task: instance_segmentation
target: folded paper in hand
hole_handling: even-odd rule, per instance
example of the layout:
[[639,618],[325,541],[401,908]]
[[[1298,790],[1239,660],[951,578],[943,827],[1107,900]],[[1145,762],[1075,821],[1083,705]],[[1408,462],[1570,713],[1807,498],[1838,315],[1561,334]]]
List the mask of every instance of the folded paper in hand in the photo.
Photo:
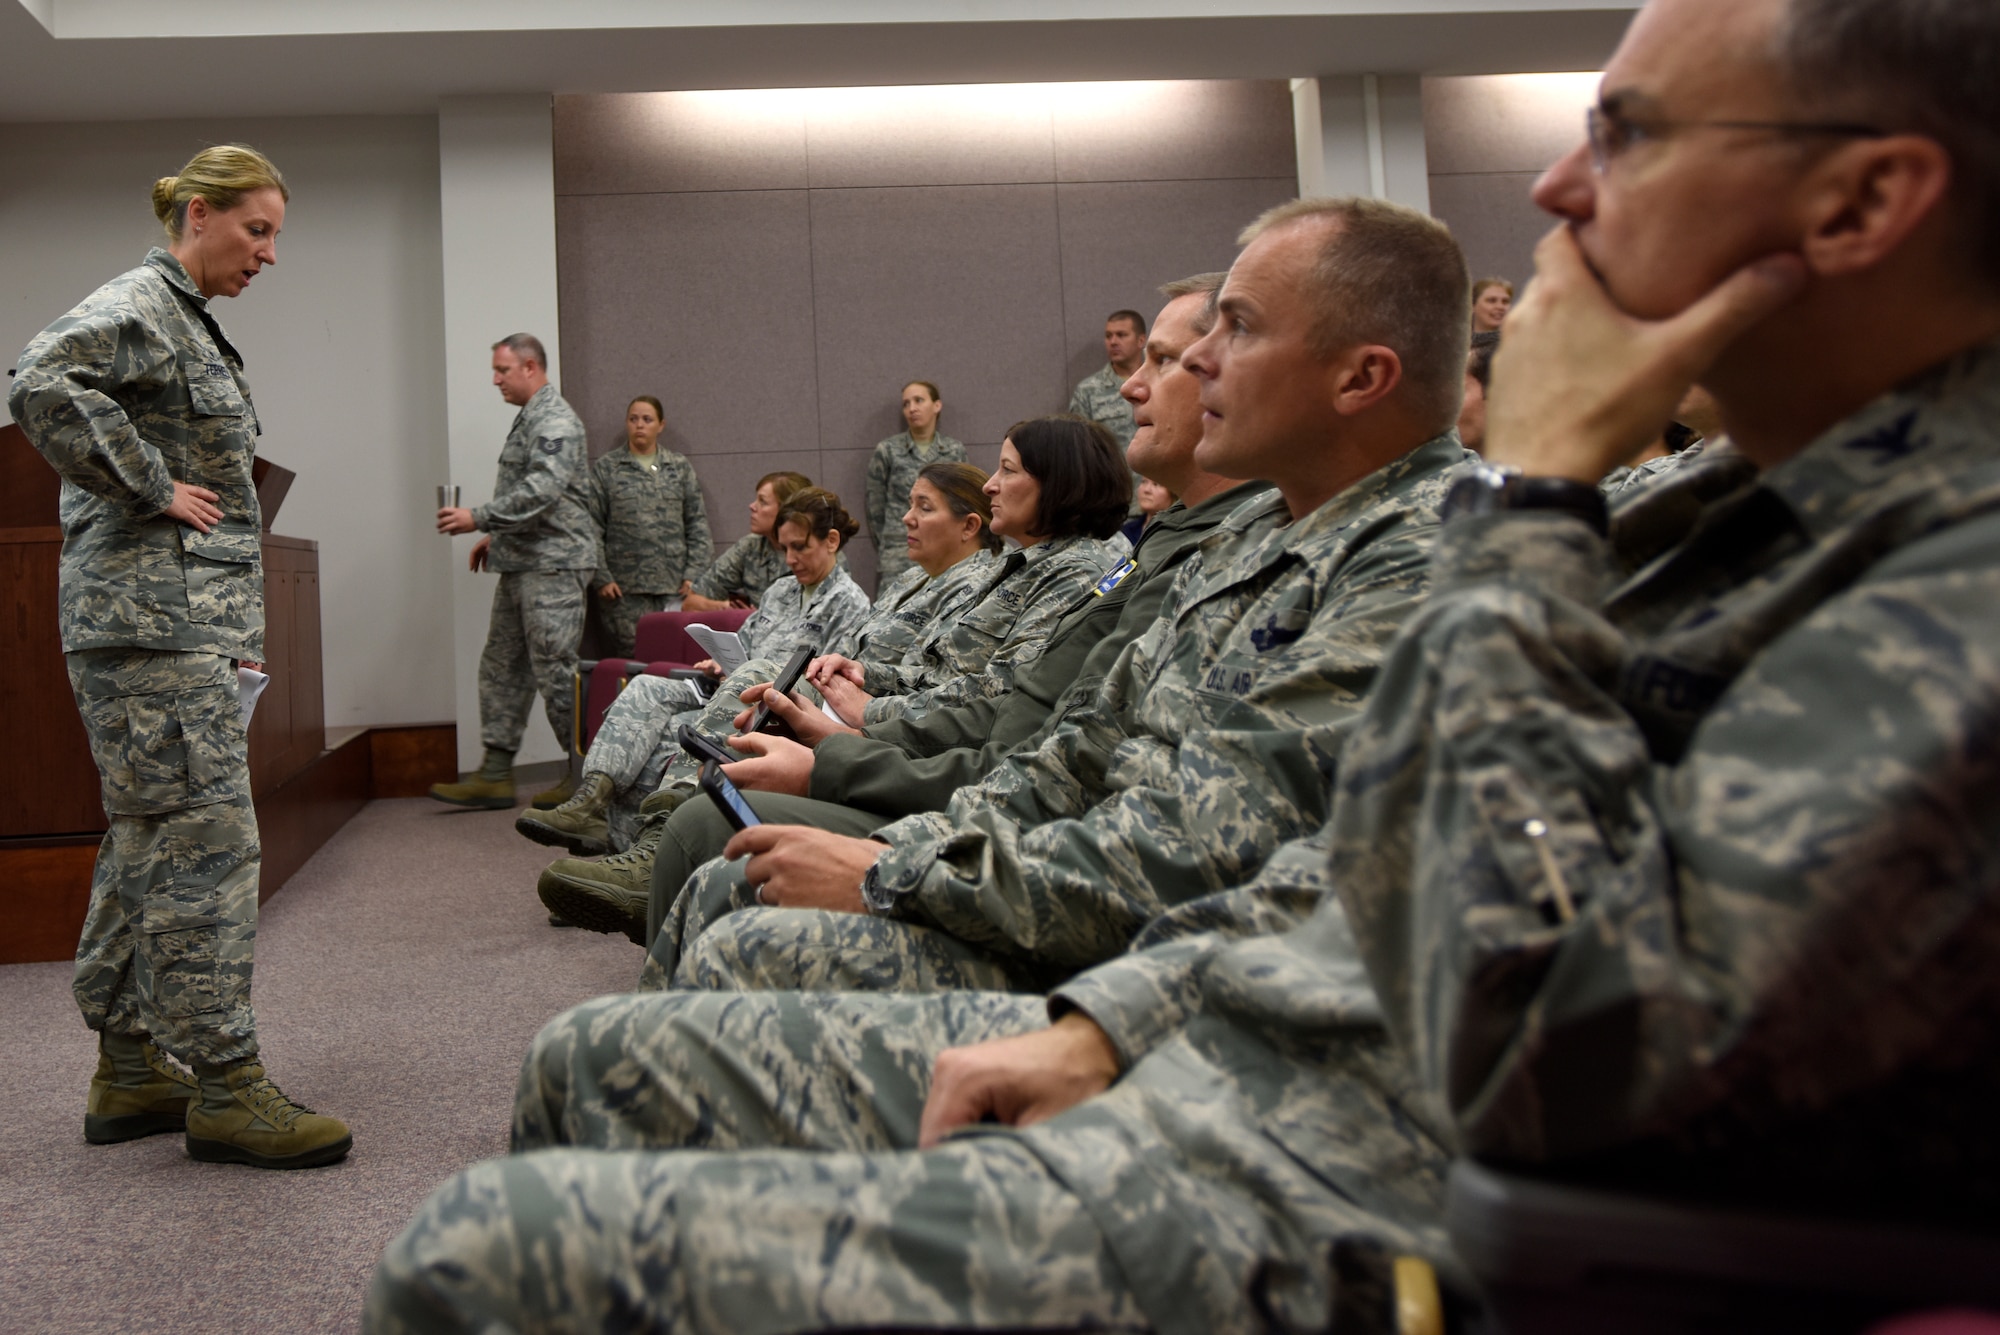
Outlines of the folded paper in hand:
[[268,674],[246,667],[238,666],[239,701],[244,728],[248,728],[258,700],[271,679]]
[[716,629],[698,624],[690,624],[684,628],[689,635],[720,668],[724,676],[731,674],[748,660],[740,637],[736,632]]

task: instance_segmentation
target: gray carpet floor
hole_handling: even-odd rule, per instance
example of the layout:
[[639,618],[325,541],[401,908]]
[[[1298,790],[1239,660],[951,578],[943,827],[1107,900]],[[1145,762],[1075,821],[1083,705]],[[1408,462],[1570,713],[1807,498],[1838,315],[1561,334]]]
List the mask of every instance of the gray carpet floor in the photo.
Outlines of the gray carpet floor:
[[625,938],[550,927],[533,890],[535,875],[555,855],[512,832],[512,813],[454,812],[426,799],[372,802],[262,908],[254,997],[268,1070],[292,1099],[348,1121],[356,1146],[343,1164],[294,1173],[192,1162],[177,1135],[103,1147],[86,1145],[80,1128],[95,1044],[73,1007],[67,964],[0,966],[0,973],[0,1333],[354,1331],[375,1259],[427,1194],[456,1169],[503,1151],[520,1057],[537,1027],[567,1005],[633,984],[642,956]]

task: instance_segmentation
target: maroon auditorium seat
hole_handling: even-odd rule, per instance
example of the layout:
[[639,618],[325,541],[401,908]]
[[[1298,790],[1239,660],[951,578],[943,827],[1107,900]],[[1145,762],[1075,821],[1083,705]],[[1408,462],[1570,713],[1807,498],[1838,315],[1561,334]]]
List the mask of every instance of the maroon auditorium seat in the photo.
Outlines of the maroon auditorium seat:
[[708,656],[685,631],[689,624],[698,624],[718,630],[736,631],[751,614],[746,608],[699,612],[678,611],[647,614],[640,618],[636,633],[633,658],[648,663],[656,674],[670,668],[689,668]]
[[634,659],[613,658],[580,662],[574,681],[574,751],[579,757],[586,752],[607,710],[632,677],[646,673],[662,675],[689,668],[707,656],[684,630],[688,624],[700,624],[720,630],[737,630],[751,613],[745,609],[727,609],[707,612],[672,612],[645,614],[637,624]]

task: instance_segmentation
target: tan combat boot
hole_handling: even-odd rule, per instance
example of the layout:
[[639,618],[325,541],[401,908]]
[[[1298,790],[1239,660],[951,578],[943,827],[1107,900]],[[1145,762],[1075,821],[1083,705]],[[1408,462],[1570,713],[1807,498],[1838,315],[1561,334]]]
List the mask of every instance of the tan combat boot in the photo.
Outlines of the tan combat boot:
[[100,1060],[88,1090],[84,1131],[88,1143],[110,1144],[184,1129],[189,1105],[200,1091],[194,1078],[169,1062],[149,1039],[104,1032],[100,1034]]
[[478,809],[511,809],[516,802],[512,771],[513,753],[488,747],[480,769],[463,782],[434,784],[428,791],[433,798],[457,806]]
[[531,807],[547,810],[556,808],[567,802],[575,793],[577,785],[573,775],[566,771],[562,778],[554,785],[533,795],[530,801]]
[[550,865],[539,877],[538,896],[553,915],[582,928],[605,933],[623,933],[636,944],[647,945],[645,931],[655,853],[666,822],[658,818],[643,825],[630,850],[599,861],[565,858]]
[[548,846],[562,847],[579,856],[601,855],[608,850],[608,828],[606,812],[613,795],[613,786],[610,777],[600,772],[586,772],[574,795],[553,810],[541,811],[532,807],[522,812],[516,819],[516,830],[532,841]]
[[289,1100],[267,1076],[261,1064],[254,1059],[227,1066],[197,1066],[201,1099],[189,1110],[186,1123],[186,1147],[191,1157],[204,1162],[237,1163],[263,1168],[290,1169],[316,1167],[334,1162],[347,1155],[353,1140],[345,1123],[315,1113]]

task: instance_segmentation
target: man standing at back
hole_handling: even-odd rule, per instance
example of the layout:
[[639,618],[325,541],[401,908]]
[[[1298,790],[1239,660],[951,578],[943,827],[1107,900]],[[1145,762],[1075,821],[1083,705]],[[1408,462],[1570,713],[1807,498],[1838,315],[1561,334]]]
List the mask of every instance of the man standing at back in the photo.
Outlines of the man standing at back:
[[[481,507],[440,509],[437,530],[445,534],[485,533],[470,555],[471,570],[491,569],[500,576],[478,674],[483,752],[481,768],[465,782],[432,785],[431,796],[457,806],[504,809],[515,805],[512,766],[536,691],[542,694],[546,716],[565,755],[573,735],[573,681],[591,577],[599,562],[599,541],[589,513],[586,439],[582,421],[548,381],[544,346],[533,335],[517,332],[492,346],[493,381],[505,402],[521,408],[503,445],[493,500]],[[556,805],[567,797],[568,781],[536,797],[536,805]]]
[[1097,422],[1110,431],[1121,447],[1128,446],[1136,429],[1131,407],[1120,394],[1120,387],[1138,368],[1143,358],[1147,326],[1142,314],[1129,309],[1115,312],[1107,317],[1103,336],[1108,360],[1107,365],[1078,382],[1067,405],[1070,413]]

